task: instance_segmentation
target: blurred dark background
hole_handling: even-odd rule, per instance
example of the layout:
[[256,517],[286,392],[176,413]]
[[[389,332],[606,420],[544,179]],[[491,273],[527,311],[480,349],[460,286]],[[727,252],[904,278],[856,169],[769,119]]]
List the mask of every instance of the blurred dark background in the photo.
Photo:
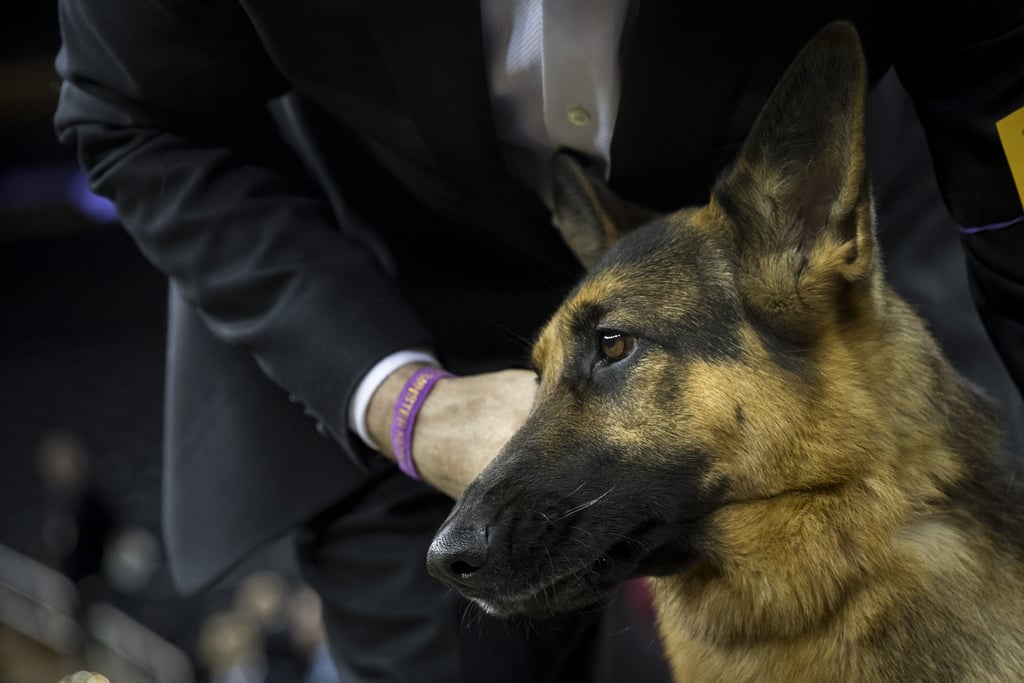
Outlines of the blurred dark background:
[[[78,671],[99,672],[117,683],[140,681],[325,682],[335,678],[322,657],[317,600],[292,574],[286,554],[271,549],[212,591],[185,599],[174,595],[166,574],[159,537],[159,463],[166,285],[163,277],[144,261],[119,225],[109,204],[90,194],[69,150],[58,145],[51,124],[60,84],[52,66],[59,44],[56,2],[17,2],[7,6],[0,28],[0,339],[0,655],[0,683],[53,683]],[[75,683],[104,680],[79,673]]]

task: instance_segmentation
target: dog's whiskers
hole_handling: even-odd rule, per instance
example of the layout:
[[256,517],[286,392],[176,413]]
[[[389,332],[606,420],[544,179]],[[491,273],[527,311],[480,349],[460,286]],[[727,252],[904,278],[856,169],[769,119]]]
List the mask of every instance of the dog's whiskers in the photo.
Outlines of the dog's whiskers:
[[461,627],[467,631],[475,627],[482,631],[482,617],[483,611],[481,607],[473,601],[467,601],[461,610],[460,619]]
[[[560,521],[576,514],[594,505],[610,494],[615,487],[613,486],[599,496],[591,500],[571,508],[567,511],[553,520],[548,521],[552,523]],[[578,486],[576,490],[580,490]]]
[[[618,533],[611,531],[604,531],[605,535],[621,539],[642,551],[647,549],[647,544],[643,539],[639,539],[625,534]],[[577,527],[572,527],[583,531],[584,529]],[[592,535],[592,532],[586,532],[589,533]]]
[[581,490],[585,486],[586,482],[585,481],[580,483],[580,484],[567,494],[563,495],[559,501],[569,498]]
[[[549,549],[545,544],[544,549],[549,561],[551,568],[552,576],[554,576],[556,571],[554,562]],[[554,614],[554,610],[552,609],[550,601],[547,594],[547,586],[543,587],[543,592],[548,611],[549,613]],[[555,588],[552,584],[552,592],[554,595]]]

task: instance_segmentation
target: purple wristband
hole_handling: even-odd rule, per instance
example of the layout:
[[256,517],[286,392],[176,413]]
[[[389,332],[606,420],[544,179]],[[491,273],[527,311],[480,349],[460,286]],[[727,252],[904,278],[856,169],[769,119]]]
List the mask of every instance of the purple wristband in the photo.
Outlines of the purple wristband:
[[449,373],[436,367],[427,366],[419,369],[407,381],[395,405],[390,433],[392,448],[400,470],[413,479],[420,479],[412,458],[411,445],[413,427],[420,408],[438,380],[453,376]]

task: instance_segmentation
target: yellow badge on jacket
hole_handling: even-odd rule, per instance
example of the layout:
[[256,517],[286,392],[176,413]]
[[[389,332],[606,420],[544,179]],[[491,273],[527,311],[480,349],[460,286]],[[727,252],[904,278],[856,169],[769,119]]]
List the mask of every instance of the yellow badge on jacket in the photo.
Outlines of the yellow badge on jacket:
[[997,129],[1023,208],[1024,206],[1024,106],[996,122]]

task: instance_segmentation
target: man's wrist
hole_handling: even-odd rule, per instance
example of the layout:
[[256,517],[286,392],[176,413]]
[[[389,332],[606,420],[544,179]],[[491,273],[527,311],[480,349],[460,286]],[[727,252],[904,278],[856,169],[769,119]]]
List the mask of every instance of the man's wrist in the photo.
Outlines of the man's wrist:
[[365,444],[374,450],[381,451],[386,447],[391,452],[386,438],[381,442],[369,427],[368,413],[374,396],[388,377],[404,366],[409,365],[440,365],[434,355],[422,349],[410,349],[393,353],[377,362],[362,378],[347,407],[347,422],[351,430],[356,433]]
[[366,423],[369,436],[377,446],[377,450],[387,458],[394,460],[395,456],[391,443],[390,434],[395,405],[406,383],[417,370],[433,363],[413,362],[400,367],[386,377],[373,394],[366,412]]

